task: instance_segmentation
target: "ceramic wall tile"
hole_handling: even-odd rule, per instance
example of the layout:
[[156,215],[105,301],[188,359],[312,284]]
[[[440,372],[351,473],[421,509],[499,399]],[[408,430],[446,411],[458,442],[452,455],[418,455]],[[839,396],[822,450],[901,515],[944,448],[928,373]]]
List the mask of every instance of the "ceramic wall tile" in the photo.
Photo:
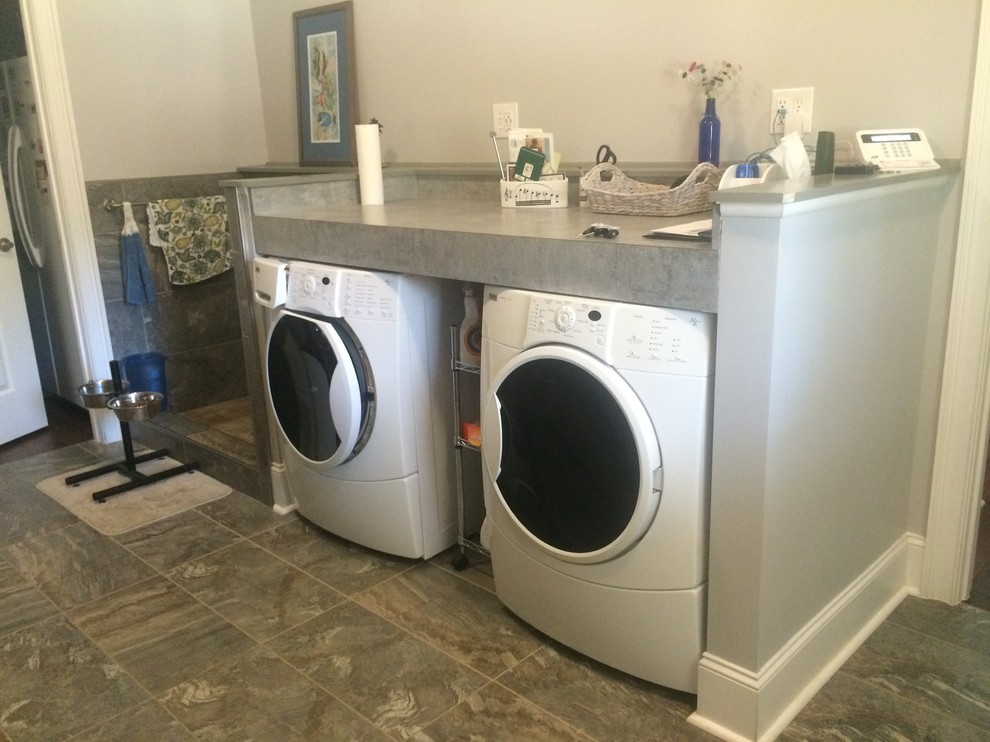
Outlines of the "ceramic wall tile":
[[[119,359],[134,353],[153,351],[164,352],[169,359],[166,372],[170,397],[174,397],[181,408],[189,409],[221,399],[246,395],[246,384],[243,370],[243,353],[236,288],[233,273],[229,272],[193,286],[174,287],[169,282],[162,250],[151,246],[148,231],[147,210],[142,202],[150,200],[215,195],[223,192],[218,182],[237,174],[223,173],[172,177],[88,182],[87,191],[110,333],[115,356]],[[133,210],[158,293],[154,303],[130,307],[123,302],[118,243],[124,220],[121,209],[104,210],[101,203],[108,198],[118,202],[125,200],[135,203]],[[224,369],[227,383],[203,384],[217,368]]]
[[123,188],[120,181],[90,181],[85,184],[91,222],[94,234],[99,235],[119,235],[122,229],[122,218],[119,210],[108,210],[103,207],[103,202],[108,199],[120,203],[124,198]]
[[219,276],[159,297],[157,304],[156,323],[162,328],[163,345],[156,349],[168,355],[184,350],[211,346],[226,342],[240,339],[240,331],[235,284],[230,277]]
[[[258,468],[258,456],[253,444],[253,438],[236,437],[228,434],[217,428],[213,428],[188,436],[191,442],[197,443],[238,461],[252,468],[252,476],[256,476]],[[236,426],[228,425],[229,429]]]
[[118,301],[123,301],[124,295],[120,251],[120,235],[95,235],[95,243],[97,260],[105,302]]
[[241,340],[238,339],[213,345],[182,349],[168,354],[166,369],[170,399],[175,399],[175,411],[190,410],[246,395],[247,390]]

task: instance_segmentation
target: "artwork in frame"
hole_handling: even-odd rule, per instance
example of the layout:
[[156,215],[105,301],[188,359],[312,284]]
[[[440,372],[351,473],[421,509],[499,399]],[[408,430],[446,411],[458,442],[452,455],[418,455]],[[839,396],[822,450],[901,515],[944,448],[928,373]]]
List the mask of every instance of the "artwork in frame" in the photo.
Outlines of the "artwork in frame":
[[352,2],[348,1],[293,13],[295,41],[298,108],[301,164],[354,166],[356,162],[354,126],[358,123],[354,32]]

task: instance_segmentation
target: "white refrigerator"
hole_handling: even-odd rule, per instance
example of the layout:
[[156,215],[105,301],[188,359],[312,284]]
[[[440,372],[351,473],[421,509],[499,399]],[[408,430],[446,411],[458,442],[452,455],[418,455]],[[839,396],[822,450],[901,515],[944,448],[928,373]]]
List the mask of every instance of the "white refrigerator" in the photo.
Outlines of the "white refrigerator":
[[14,219],[22,247],[30,264],[36,268],[43,268],[48,246],[53,234],[57,240],[57,230],[54,226],[54,214],[49,187],[48,167],[37,112],[34,87],[27,57],[0,62],[3,89],[0,93],[0,114],[6,139],[3,155],[3,170],[9,192]]
[[0,62],[0,128],[4,145],[0,150],[0,160],[15,227],[17,247],[22,258],[19,262],[30,322],[31,333],[42,387],[46,396],[57,395],[78,405],[81,401],[77,394],[78,387],[86,381],[80,343],[76,333],[65,258],[62,251],[55,208],[51,191],[48,162],[36,100],[36,90],[27,56]]

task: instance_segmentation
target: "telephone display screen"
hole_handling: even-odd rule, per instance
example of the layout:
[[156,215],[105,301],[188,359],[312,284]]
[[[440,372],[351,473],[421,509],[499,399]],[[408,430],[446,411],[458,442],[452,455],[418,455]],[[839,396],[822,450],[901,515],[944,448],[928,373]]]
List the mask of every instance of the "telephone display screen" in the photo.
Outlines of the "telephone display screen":
[[868,143],[902,142],[921,141],[920,135],[915,132],[898,132],[896,133],[890,133],[862,134],[862,141]]

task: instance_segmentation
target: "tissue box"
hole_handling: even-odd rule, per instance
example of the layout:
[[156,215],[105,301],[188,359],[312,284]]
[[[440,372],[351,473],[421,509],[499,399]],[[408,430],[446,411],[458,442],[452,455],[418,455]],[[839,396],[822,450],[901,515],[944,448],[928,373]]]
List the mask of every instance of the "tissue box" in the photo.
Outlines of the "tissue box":
[[501,203],[502,208],[566,208],[568,204],[568,179],[564,178],[542,179],[538,181],[524,181],[520,182],[504,180],[500,181]]

